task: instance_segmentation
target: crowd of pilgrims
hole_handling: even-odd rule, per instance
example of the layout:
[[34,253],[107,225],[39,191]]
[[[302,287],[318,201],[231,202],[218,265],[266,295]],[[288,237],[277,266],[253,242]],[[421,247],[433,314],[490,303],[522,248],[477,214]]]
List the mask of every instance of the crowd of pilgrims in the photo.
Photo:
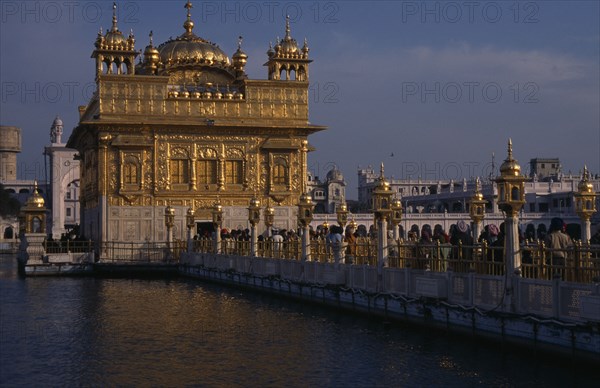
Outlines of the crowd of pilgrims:
[[[420,253],[424,256],[428,256],[427,246],[432,247],[438,245],[445,247],[453,247],[462,246],[461,255],[464,259],[471,259],[472,249],[467,249],[477,244],[485,244],[490,248],[488,252],[488,259],[495,261],[502,261],[505,236],[504,222],[497,226],[493,224],[486,224],[476,242],[473,238],[470,225],[462,220],[452,225],[447,233],[439,223],[432,229],[430,225],[423,225],[421,229],[415,224],[405,235],[401,229],[400,234],[400,241],[405,244],[413,244],[424,248]],[[537,239],[532,225],[528,225],[524,233],[519,227],[518,235],[520,244],[544,242],[545,246],[552,252],[552,264],[559,265],[564,265],[568,250],[574,246],[574,241],[580,236],[572,232],[568,233],[567,225],[559,218],[553,218],[548,229],[538,227]],[[336,243],[343,243],[346,255],[351,255],[355,253],[355,246],[359,240],[373,239],[377,238],[377,232],[373,226],[368,230],[363,224],[354,229],[347,225],[345,229],[338,225],[319,225],[316,229],[310,228],[310,240],[321,240],[331,244]],[[267,240],[277,242],[296,241],[300,240],[300,236],[294,229],[282,229],[272,228],[270,232],[266,231],[258,236],[258,242]],[[220,231],[222,241],[251,241],[250,230],[241,228],[228,230],[224,228]],[[600,244],[600,227],[590,239],[590,244]],[[388,230],[388,246],[393,247],[393,232]],[[211,238],[212,234],[206,231],[202,237],[198,235],[193,239],[206,238]],[[526,253],[522,261],[526,263],[529,258]]]

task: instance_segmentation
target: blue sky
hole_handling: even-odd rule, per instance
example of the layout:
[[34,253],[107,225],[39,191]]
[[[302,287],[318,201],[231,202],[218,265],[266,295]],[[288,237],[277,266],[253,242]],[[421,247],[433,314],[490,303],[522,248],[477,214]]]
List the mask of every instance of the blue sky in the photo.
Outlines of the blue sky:
[[[488,174],[491,155],[495,152],[497,165],[505,158],[507,138],[513,138],[515,156],[527,172],[528,160],[535,157],[560,157],[565,172],[578,172],[586,163],[592,172],[600,174],[600,1],[467,1],[463,2],[379,1],[266,1],[250,2],[195,1],[192,11],[196,34],[217,43],[230,56],[235,50],[239,34],[244,37],[243,46],[250,58],[247,68],[250,78],[266,78],[266,52],[269,42],[284,34],[285,14],[290,14],[292,34],[300,43],[306,36],[311,50],[311,123],[327,125],[329,129],[310,138],[317,151],[309,156],[309,167],[321,177],[335,164],[343,171],[349,184],[348,198],[356,198],[356,169],[385,162],[387,174],[402,178],[453,179]],[[112,1],[1,1],[0,40],[1,124],[20,126],[23,132],[23,152],[19,158],[23,178],[43,177],[42,150],[49,140],[49,128],[56,114],[65,122],[65,140],[77,123],[77,106],[86,104],[93,88],[94,62],[90,57],[98,28],[111,25]],[[150,29],[157,44],[182,33],[185,17],[184,1],[118,1],[120,30],[134,30],[138,50],[146,47]]]

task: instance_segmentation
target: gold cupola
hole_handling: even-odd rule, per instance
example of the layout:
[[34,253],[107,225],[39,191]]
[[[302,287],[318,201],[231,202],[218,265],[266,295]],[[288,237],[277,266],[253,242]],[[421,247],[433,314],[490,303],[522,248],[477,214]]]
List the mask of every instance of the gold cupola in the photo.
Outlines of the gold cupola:
[[270,44],[267,54],[269,61],[264,65],[268,67],[269,75],[269,80],[281,80],[282,74],[285,75],[284,81],[308,81],[308,65],[313,61],[308,58],[309,49],[307,41],[304,42],[304,46],[300,49],[296,40],[291,36],[290,19],[287,15],[286,20],[285,36],[282,40],[278,36],[275,48]]
[[39,194],[37,181],[34,181],[34,185],[32,194],[26,202],[24,207],[21,208],[19,216],[19,225],[20,233],[45,233],[46,221],[46,214],[47,210],[45,207],[45,202],[43,197]]
[[589,172],[586,165],[584,167],[582,175],[582,178],[578,185],[578,192],[582,194],[595,194],[593,185],[589,180]]
[[393,193],[390,187],[389,182],[385,179],[384,172],[384,166],[381,162],[380,175],[374,188],[372,194],[372,210],[374,214],[376,219],[387,219],[392,210],[390,205],[392,205],[391,200]]
[[[209,68],[218,69],[229,74],[227,78],[205,79],[208,82],[224,83],[232,78],[231,61],[225,52],[217,45],[196,35],[193,33],[194,23],[191,19],[191,13],[192,3],[188,0],[184,7],[187,9],[187,18],[183,25],[185,32],[181,35],[162,44],[157,47],[160,58],[160,65],[161,71],[168,75],[175,73],[186,73],[193,72],[197,78],[203,68]],[[180,80],[175,77],[174,81],[186,82],[184,81],[193,82],[184,74],[180,74]]]
[[508,155],[507,157],[500,167],[500,172],[502,176],[520,176],[521,172],[521,167],[513,157],[512,152],[512,142],[509,138],[508,147]]
[[509,216],[516,216],[525,203],[525,190],[524,183],[526,179],[521,173],[521,168],[517,161],[513,158],[512,149],[512,142],[509,138],[508,145],[508,155],[500,168],[500,176],[495,179],[498,187],[498,207]]
[[149,38],[150,41],[148,46],[145,48],[144,55],[144,61],[143,66],[145,74],[149,74],[152,75],[157,74],[158,67],[160,59],[159,51],[154,47],[153,42],[153,31],[150,31]]
[[581,180],[578,185],[578,191],[574,194],[575,198],[575,209],[578,216],[584,220],[589,220],[597,210],[596,205],[596,195],[593,184],[589,180],[589,173],[586,165],[584,168]]
[[135,59],[139,53],[135,49],[135,39],[132,30],[127,38],[123,34],[118,28],[116,12],[117,8],[116,2],[113,5],[112,28],[103,36],[101,27],[94,45],[95,49],[92,54],[92,58],[96,58],[96,77],[103,74],[115,74],[119,75],[124,74],[131,75],[135,74]]
[[237,50],[232,57],[233,61],[233,68],[235,69],[237,77],[243,76],[245,71],[245,67],[247,63],[248,55],[243,51],[241,47],[243,39],[242,36],[239,36],[238,41],[238,46]]

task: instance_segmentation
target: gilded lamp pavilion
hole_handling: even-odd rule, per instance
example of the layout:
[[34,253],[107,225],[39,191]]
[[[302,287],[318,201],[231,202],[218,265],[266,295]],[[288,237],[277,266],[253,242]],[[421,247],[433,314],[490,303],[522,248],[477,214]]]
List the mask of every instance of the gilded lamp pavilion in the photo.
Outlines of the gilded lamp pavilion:
[[289,17],[286,22],[285,37],[267,51],[268,80],[250,80],[244,72],[248,57],[242,50],[240,37],[237,50],[230,59],[218,46],[196,35],[191,14],[192,5],[188,0],[184,33],[155,47],[150,32],[150,41],[138,63],[133,32],[125,36],[119,29],[115,12],[110,31],[98,33],[92,57],[96,62],[96,91],[87,106],[80,107],[80,121],[70,138],[67,146],[78,150],[81,161],[81,188],[82,226],[85,236],[100,241],[165,241],[167,235],[163,211],[168,205],[175,209],[173,232],[175,239],[185,239],[188,209],[192,208],[195,223],[211,223],[211,211],[217,201],[224,207],[223,228],[248,227],[248,204],[254,197],[262,203],[275,203],[275,225],[294,229],[297,225],[297,203],[306,186],[308,142],[308,135],[326,128],[310,124],[308,114],[308,86],[309,49],[306,40],[301,48],[291,34]]

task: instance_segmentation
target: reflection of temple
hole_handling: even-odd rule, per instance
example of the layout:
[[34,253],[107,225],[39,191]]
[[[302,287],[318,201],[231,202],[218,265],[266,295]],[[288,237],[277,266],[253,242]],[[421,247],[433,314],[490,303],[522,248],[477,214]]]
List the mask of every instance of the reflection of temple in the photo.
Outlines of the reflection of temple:
[[150,40],[140,64],[135,65],[136,52],[134,35],[125,36],[119,31],[115,14],[111,29],[98,35],[92,56],[96,61],[97,90],[88,105],[80,108],[80,122],[69,139],[68,146],[77,149],[82,163],[81,180],[82,231],[85,236],[100,241],[116,241],[165,240],[164,209],[168,204],[175,208],[174,238],[185,238],[185,215],[188,208],[194,208],[196,222],[208,222],[211,218],[210,210],[218,200],[223,204],[225,227],[248,227],[248,205],[255,192],[264,207],[269,202],[275,206],[275,224],[281,227],[296,227],[296,205],[306,183],[307,169],[308,135],[326,128],[309,124],[308,116],[308,48],[306,40],[301,48],[292,37],[288,19],[284,38],[267,52],[268,80],[250,80],[244,71],[248,57],[241,49],[241,38],[231,60],[218,46],[194,34],[194,23],[191,18],[191,4],[188,0],[184,31],[180,36],[157,46]]

